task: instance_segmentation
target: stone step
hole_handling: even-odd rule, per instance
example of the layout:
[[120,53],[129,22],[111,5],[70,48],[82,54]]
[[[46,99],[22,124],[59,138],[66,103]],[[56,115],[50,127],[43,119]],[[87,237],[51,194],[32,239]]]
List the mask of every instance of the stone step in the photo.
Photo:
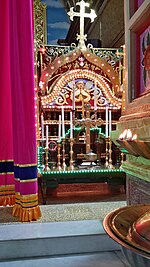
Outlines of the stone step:
[[119,245],[112,240],[108,236],[103,229],[102,223],[97,220],[85,220],[83,221],[76,221],[40,223],[7,224],[0,225],[0,261],[4,261],[9,260],[33,258],[38,257],[50,257],[62,255],[68,255],[90,253],[94,253],[101,252],[119,250]]
[[75,254],[71,255],[55,257],[37,258],[16,260],[10,261],[0,262],[0,267],[42,267],[40,266],[47,267],[129,267],[129,266],[124,259],[123,255],[122,255],[121,251],[111,251],[107,252],[92,253],[84,254]]

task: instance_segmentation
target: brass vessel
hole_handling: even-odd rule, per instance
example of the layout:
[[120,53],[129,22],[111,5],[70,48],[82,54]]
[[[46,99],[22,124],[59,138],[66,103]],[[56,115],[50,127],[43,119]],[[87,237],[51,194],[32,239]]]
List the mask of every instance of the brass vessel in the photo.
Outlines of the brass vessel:
[[112,239],[119,243],[124,254],[129,263],[133,266],[138,267],[145,267],[150,266],[150,205],[137,205],[133,206],[127,206],[116,210],[111,212],[104,218],[103,225],[105,230]]
[[136,243],[134,244],[139,244],[143,249],[144,251],[149,252],[150,252],[150,211],[148,212],[147,212],[143,215],[135,222],[133,224],[129,229],[128,238],[130,241]]
[[128,153],[135,156],[141,156],[147,159],[150,159],[150,140],[116,140],[116,142],[120,145],[118,146],[121,151],[125,150],[123,151],[126,153]]
[[85,155],[86,160],[90,162],[93,162],[97,160],[97,154],[93,153],[91,149],[91,151]]

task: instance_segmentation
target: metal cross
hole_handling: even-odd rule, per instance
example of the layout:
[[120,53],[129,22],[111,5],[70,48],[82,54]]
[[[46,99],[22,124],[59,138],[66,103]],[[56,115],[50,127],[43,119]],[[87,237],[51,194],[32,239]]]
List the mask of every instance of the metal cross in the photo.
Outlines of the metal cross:
[[73,17],[75,16],[80,17],[80,34],[77,34],[77,40],[79,40],[78,48],[79,47],[81,49],[86,49],[85,42],[86,39],[87,41],[87,35],[84,35],[84,18],[86,18],[86,17],[91,19],[91,22],[93,22],[96,17],[97,17],[94,10],[92,9],[91,8],[91,13],[86,13],[85,11],[85,7],[89,7],[89,3],[87,3],[83,0],[80,0],[82,1],[76,3],[76,5],[80,6],[80,12],[75,12],[73,11],[74,7],[70,8],[70,10],[67,14],[69,15],[71,20],[73,21]]
[[90,130],[91,126],[93,128],[97,128],[95,127],[100,126],[105,123],[104,122],[101,118],[97,119],[92,119],[94,118],[90,117],[90,107],[91,107],[90,103],[86,103],[84,107],[85,107],[86,113],[86,118],[82,118],[81,120],[75,119],[75,126],[81,126],[81,128],[87,127],[86,128],[86,154],[90,152],[91,148],[90,150]]

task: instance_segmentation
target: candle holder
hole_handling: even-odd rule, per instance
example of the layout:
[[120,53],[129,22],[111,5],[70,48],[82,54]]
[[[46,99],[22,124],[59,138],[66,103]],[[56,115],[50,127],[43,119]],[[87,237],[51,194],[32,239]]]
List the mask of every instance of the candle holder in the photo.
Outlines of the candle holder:
[[44,171],[48,172],[49,170],[50,172],[50,169],[48,165],[48,154],[49,148],[47,146],[45,149],[46,153],[45,162],[45,166]]
[[62,138],[62,170],[65,171],[66,169],[65,156],[65,138]]
[[73,124],[75,119],[75,114],[76,110],[74,108],[72,111],[72,116]]
[[114,169],[114,166],[112,164],[112,141],[110,140],[110,136],[108,139],[109,149],[108,151],[109,155],[108,168],[109,169]]
[[43,139],[40,139],[40,141],[42,148],[42,168],[44,171],[45,168],[44,161],[45,155],[44,157],[45,151],[44,153],[45,148],[44,147],[44,143],[45,139],[41,138]]
[[97,109],[94,110],[95,121],[97,121]]
[[73,157],[73,147],[74,139],[72,138],[70,138],[70,165],[68,169],[70,170],[74,170],[74,167],[73,162],[74,164]]
[[106,139],[106,157],[105,168],[108,168],[109,163],[108,162],[108,151],[109,153],[108,148],[109,142],[107,137]]
[[85,113],[84,115],[85,109],[84,100],[82,98],[82,119],[86,118],[85,117]]
[[122,165],[124,161],[124,154],[125,153],[121,152],[121,162],[120,169],[122,169]]
[[61,144],[59,140],[58,142],[58,146],[57,147],[58,151],[57,158],[58,160],[57,165],[57,169],[58,171],[62,171],[60,160],[61,154],[60,155]]

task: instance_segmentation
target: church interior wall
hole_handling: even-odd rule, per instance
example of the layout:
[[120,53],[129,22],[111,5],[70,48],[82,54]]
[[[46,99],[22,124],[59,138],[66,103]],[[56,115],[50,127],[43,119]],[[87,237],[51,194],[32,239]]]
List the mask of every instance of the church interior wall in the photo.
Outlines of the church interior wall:
[[94,27],[92,27],[92,31],[91,29],[90,33],[88,33],[88,39],[97,39],[101,40],[100,25],[100,18],[99,16],[96,20],[95,25],[94,23]]
[[97,18],[91,27],[88,32],[88,39],[99,39],[101,42],[101,47],[120,47],[125,43],[124,30],[124,2],[123,0],[117,1],[113,0],[107,1],[105,0],[99,11],[98,10]]
[[119,47],[119,46],[124,44],[124,1],[122,0],[117,1],[115,0],[110,0],[102,12],[101,16],[101,29],[102,43],[102,47]]

